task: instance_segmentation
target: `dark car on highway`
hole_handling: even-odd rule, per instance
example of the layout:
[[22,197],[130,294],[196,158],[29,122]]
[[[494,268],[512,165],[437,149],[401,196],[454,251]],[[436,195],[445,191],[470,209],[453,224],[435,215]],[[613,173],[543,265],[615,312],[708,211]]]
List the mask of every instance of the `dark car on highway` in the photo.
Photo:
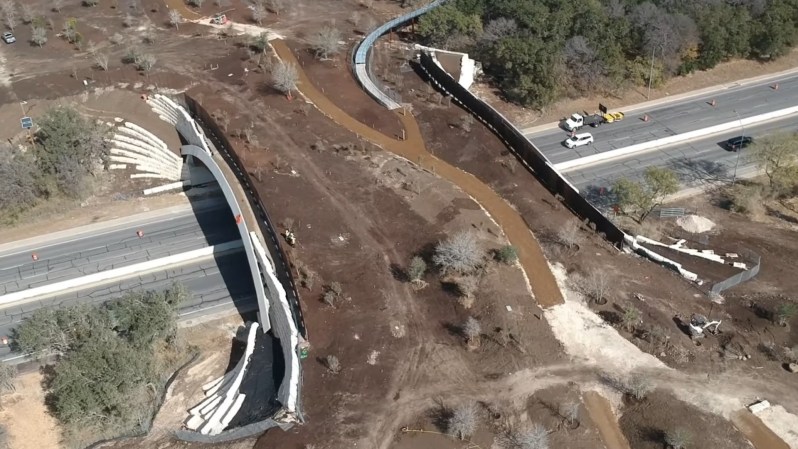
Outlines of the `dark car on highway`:
[[753,138],[749,136],[739,136],[730,139],[726,142],[726,146],[728,150],[735,152],[747,147],[753,143]]

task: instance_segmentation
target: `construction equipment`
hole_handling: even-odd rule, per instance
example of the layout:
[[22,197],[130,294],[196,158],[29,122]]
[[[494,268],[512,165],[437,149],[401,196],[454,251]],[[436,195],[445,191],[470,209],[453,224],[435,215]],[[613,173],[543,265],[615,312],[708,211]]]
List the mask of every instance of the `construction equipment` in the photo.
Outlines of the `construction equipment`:
[[692,314],[688,327],[690,333],[690,337],[694,339],[697,338],[701,338],[705,337],[704,330],[714,334],[718,332],[719,325],[721,324],[721,321],[709,321],[705,316],[698,314]]
[[211,18],[211,24],[218,25],[224,25],[228,23],[229,21],[225,14],[217,14]]

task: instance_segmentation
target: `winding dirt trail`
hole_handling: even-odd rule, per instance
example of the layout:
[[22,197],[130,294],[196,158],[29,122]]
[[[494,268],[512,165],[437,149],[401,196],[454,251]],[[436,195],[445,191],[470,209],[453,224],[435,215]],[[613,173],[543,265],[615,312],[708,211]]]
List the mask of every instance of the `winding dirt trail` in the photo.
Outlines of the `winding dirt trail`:
[[594,391],[588,391],[583,394],[584,404],[589,415],[599,432],[601,439],[607,448],[616,449],[632,449],[622,432],[612,411],[609,401]]
[[563,303],[563,298],[553,275],[543,254],[542,249],[522,218],[513,208],[488,186],[469,173],[463,171],[435,157],[427,150],[419,128],[412,114],[396,113],[404,126],[406,135],[405,140],[398,140],[383,134],[360,122],[343,111],[316,88],[304,72],[289,47],[281,40],[274,40],[270,42],[278,56],[283,60],[296,66],[299,75],[298,90],[322,112],[334,121],[365,139],[397,155],[405,158],[457,185],[483,207],[500,226],[511,243],[518,251],[519,261],[528,280],[534,296],[541,307],[549,307]]

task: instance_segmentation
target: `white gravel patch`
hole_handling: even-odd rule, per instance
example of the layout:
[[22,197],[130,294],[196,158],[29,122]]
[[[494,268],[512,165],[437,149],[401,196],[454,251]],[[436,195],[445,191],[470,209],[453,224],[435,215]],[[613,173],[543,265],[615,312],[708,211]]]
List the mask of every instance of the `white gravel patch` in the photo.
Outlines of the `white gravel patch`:
[[635,369],[663,369],[669,367],[655,357],[642,351],[622,336],[586,305],[583,296],[567,287],[567,275],[562,264],[555,264],[551,269],[566,300],[563,304],[546,309],[544,313],[556,338],[560,341],[569,356],[587,363],[599,365],[602,370],[612,374],[626,375]]
[[714,222],[704,217],[696,215],[688,215],[677,218],[677,224],[683,229],[688,232],[696,234],[707,232],[713,229],[716,225]]
[[798,416],[788,412],[780,405],[774,405],[757,415],[766,425],[793,449],[798,449]]

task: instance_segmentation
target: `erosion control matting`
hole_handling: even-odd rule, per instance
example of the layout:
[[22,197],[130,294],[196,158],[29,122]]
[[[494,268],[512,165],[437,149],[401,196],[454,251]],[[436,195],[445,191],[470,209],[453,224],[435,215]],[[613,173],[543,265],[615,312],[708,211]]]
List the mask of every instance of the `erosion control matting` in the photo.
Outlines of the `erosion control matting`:
[[246,395],[241,408],[226,429],[240,427],[269,418],[280,408],[277,398],[277,391],[282,381],[284,370],[284,359],[279,339],[275,338],[269,333],[262,333],[259,328],[256,339],[255,347],[240,387],[239,393]]

